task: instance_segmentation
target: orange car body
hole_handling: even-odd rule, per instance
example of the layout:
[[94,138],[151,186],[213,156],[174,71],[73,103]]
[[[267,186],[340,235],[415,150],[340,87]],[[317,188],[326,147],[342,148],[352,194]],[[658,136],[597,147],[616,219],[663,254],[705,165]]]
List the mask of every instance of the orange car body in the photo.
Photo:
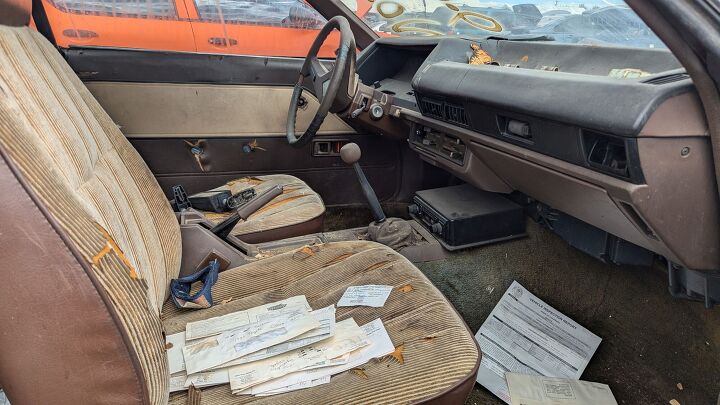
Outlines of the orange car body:
[[[107,9],[100,11],[87,7],[85,3],[70,3],[66,0],[42,0],[45,11],[57,45],[61,47],[82,46],[116,47],[170,51],[296,57],[304,57],[319,32],[318,21],[307,22],[295,21],[289,24],[265,24],[261,22],[245,23],[224,19],[220,13],[220,19],[201,19],[195,0],[167,0],[161,12],[157,13],[149,8],[145,11],[135,3],[135,13],[118,13],[116,5],[131,4],[127,0],[101,1],[96,4]],[[333,58],[339,39],[338,32],[331,35],[318,53],[321,58]],[[368,1],[358,1],[358,15],[365,15],[373,5]],[[220,3],[216,1],[217,8]]]

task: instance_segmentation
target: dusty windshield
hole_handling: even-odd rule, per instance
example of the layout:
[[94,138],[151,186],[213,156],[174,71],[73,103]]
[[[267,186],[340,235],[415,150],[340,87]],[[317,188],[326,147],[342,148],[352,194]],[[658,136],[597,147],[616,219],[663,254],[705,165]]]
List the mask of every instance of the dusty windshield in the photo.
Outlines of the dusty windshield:
[[472,37],[483,37],[494,36],[515,39],[536,39],[570,43],[601,45],[615,45],[646,48],[665,48],[663,44],[634,12],[621,0],[590,0],[580,1],[558,0],[514,0],[500,1],[460,0],[344,0],[345,4],[356,12],[366,24],[382,36],[430,36],[453,35]]

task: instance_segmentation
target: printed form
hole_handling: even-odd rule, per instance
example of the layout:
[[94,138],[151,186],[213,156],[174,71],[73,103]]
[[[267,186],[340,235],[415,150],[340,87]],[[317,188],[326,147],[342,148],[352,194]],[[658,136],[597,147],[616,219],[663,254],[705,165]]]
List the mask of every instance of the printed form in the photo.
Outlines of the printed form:
[[475,335],[483,354],[476,381],[510,405],[510,397],[505,377],[506,372],[553,377],[560,377],[579,380],[583,372],[601,341],[599,337],[551,307],[514,281]]

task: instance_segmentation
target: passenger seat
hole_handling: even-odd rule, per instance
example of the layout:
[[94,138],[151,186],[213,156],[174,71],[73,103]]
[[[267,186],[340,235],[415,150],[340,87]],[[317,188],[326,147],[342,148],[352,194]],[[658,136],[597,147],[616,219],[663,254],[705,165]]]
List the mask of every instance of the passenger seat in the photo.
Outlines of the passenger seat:
[[[462,404],[473,386],[481,354],[469,329],[448,301],[416,267],[391,249],[372,242],[356,241],[313,246],[224,271],[212,291],[218,305],[204,310],[181,311],[167,303],[169,282],[179,274],[182,249],[179,225],[153,174],[52,45],[32,28],[0,25],[0,248],[3,257],[0,263],[0,383],[12,404],[185,404],[186,393],[168,394],[169,375],[164,335],[183,330],[184,324],[304,293],[314,309],[335,303],[349,285],[381,284],[395,287],[383,308],[356,307],[338,308],[338,320],[353,317],[360,325],[380,317],[397,349],[395,358],[373,361],[364,366],[365,379],[349,371],[333,377],[329,384],[267,398],[234,396],[227,385],[202,389],[200,404],[278,403],[357,404],[417,403]],[[0,0],[0,24],[18,24],[17,13],[7,12],[11,6]],[[28,21],[29,0],[14,11],[24,12],[23,23]]]

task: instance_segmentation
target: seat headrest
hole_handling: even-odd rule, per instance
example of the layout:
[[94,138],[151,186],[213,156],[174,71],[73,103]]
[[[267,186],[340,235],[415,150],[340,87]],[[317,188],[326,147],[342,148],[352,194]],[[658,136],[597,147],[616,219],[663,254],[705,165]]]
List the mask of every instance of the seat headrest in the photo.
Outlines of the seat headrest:
[[0,25],[17,26],[25,26],[29,25],[31,13],[32,1],[30,0],[0,0]]

